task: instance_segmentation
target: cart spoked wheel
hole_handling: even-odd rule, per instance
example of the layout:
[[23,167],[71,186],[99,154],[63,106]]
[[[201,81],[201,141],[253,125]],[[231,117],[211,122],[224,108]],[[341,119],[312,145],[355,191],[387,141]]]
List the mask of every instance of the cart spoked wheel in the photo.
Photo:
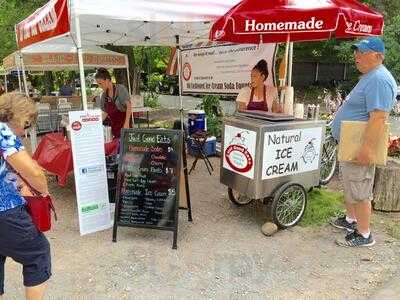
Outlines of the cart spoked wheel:
[[273,199],[272,206],[272,217],[275,224],[279,227],[284,229],[290,227],[295,226],[301,219],[305,211],[307,199],[307,194],[303,186],[293,183],[286,183],[279,188],[276,192]]
[[320,183],[321,185],[325,185],[329,183],[335,172],[337,165],[337,149],[336,142],[333,137],[328,137],[324,143],[323,145],[321,161],[320,168]]
[[235,205],[240,206],[246,205],[252,202],[255,199],[252,199],[244,195],[243,195],[236,191],[230,188],[228,188],[228,194],[230,201],[232,201]]

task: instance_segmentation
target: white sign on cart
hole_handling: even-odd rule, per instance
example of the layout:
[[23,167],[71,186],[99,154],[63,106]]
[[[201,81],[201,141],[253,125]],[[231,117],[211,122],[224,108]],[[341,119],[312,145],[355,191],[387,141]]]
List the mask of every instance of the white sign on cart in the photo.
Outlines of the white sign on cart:
[[107,180],[105,159],[104,138],[102,122],[102,115],[100,110],[89,110],[87,111],[75,111],[69,112],[69,116],[71,131],[71,142],[73,157],[74,170],[80,229],[81,235],[87,234],[106,229],[111,228],[110,208],[109,204]]
[[315,127],[317,128],[296,129],[281,131],[265,132],[264,139],[263,155],[262,174],[262,180],[317,170],[319,166],[319,161],[323,127]]
[[254,166],[256,143],[257,133],[253,131],[245,129],[227,125],[225,125],[224,136],[223,167],[234,172],[254,180]]

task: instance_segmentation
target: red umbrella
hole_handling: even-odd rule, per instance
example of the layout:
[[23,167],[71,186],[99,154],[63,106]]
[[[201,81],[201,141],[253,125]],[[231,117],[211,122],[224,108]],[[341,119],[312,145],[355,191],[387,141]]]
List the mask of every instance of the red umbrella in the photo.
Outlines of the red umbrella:
[[334,36],[340,38],[348,38],[358,36],[381,35],[383,30],[383,16],[370,8],[366,5],[353,0],[244,0],[235,6],[222,17],[217,20],[212,27],[209,40],[242,43],[278,42],[295,41],[307,41],[328,39]]
[[[292,113],[293,91],[291,85],[292,71],[293,41],[306,41],[325,40],[334,36],[340,38],[348,38],[360,36],[381,35],[383,31],[383,16],[370,8],[366,5],[353,0],[243,0],[232,8],[214,23],[210,32],[210,40],[214,41],[240,43],[257,43],[287,42],[284,64],[285,72],[280,79],[281,86],[286,85],[286,75],[288,75],[288,87],[281,95],[281,101],[289,104],[287,112]],[[288,74],[285,73],[288,65]]]

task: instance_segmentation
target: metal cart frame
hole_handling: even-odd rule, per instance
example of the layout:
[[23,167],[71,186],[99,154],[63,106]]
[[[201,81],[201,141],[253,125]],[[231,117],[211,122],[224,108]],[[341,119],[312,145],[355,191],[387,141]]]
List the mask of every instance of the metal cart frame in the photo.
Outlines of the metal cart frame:
[[[325,133],[325,121],[304,120],[300,120],[273,122],[247,117],[239,116],[235,116],[224,119],[223,128],[222,152],[220,178],[221,183],[227,186],[229,198],[232,202],[239,206],[248,204],[255,199],[260,200],[264,203],[272,200],[271,210],[273,221],[281,228],[287,228],[295,225],[301,220],[306,208],[308,190],[320,185],[320,170],[322,149]],[[318,161],[318,169],[306,172],[266,179],[262,180],[262,170],[264,138],[266,132],[276,132],[293,129],[320,128],[322,127],[320,141],[321,139]],[[225,152],[225,131],[227,125],[243,129],[249,131],[256,132],[256,145],[254,161],[254,178],[249,178],[237,173],[232,170],[225,168],[223,164]]]

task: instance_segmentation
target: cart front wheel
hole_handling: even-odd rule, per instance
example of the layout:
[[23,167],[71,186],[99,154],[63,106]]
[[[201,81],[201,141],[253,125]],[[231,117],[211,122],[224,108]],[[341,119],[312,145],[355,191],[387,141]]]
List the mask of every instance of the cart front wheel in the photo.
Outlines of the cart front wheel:
[[290,183],[286,183],[279,188],[275,193],[272,205],[272,217],[275,224],[284,229],[290,227],[295,226],[301,219],[305,211],[307,199],[307,194],[303,186],[298,184]]
[[240,206],[246,205],[252,202],[254,200],[230,188],[228,188],[228,194],[230,201],[234,203],[235,205]]

